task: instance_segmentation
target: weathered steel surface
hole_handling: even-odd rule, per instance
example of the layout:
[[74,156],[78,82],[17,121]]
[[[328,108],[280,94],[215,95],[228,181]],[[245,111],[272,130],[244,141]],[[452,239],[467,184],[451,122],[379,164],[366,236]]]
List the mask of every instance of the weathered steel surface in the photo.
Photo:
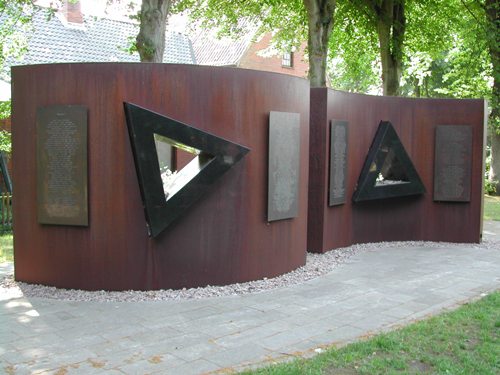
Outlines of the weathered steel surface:
[[300,163],[301,159],[300,150],[300,114],[296,113],[289,113],[272,111],[270,114],[269,127],[269,154],[268,177],[268,221],[273,221],[297,217],[299,210],[299,193]]
[[[299,212],[296,218],[267,223],[267,181],[269,113],[274,110],[300,113],[301,152],[300,169],[301,176],[308,176],[309,101],[309,86],[307,81],[289,76],[237,69],[158,64],[60,64],[17,67],[13,68],[13,133],[14,157],[14,196],[22,197],[14,201],[16,280],[73,288],[121,290],[194,287],[207,284],[218,285],[275,276],[305,264],[307,205],[307,178],[299,180]],[[125,100],[245,146],[251,150],[239,163],[220,178],[205,197],[189,208],[185,214],[157,238],[148,238],[143,207],[123,107]],[[38,224],[36,216],[36,153],[35,124],[37,107],[51,105],[76,104],[88,107],[89,227],[49,226]]]
[[36,138],[37,146],[36,150],[37,168],[37,208],[38,222],[44,224],[71,225],[88,225],[88,197],[87,174],[87,108],[83,106],[71,105],[55,105],[51,106],[38,108],[37,113]]
[[[347,93],[326,89],[311,89],[311,98],[309,194],[308,251],[321,252],[355,243],[398,240],[422,240],[464,242],[476,242],[480,240],[482,224],[482,200],[483,158],[485,127],[485,106],[483,100],[414,99],[391,97],[377,97]],[[394,198],[388,200],[367,202],[355,204],[349,198],[343,205],[328,207],[328,147],[329,139],[328,134],[329,122],[331,118],[343,119],[349,122],[347,197],[352,197],[364,162],[380,121],[389,121],[393,124],[427,191],[423,196]],[[471,196],[470,202],[433,202],[435,128],[443,124],[468,124],[472,127]]]
[[464,125],[447,125],[436,127],[434,178],[434,201],[447,201],[466,202],[470,201],[471,188],[472,162],[472,127]]

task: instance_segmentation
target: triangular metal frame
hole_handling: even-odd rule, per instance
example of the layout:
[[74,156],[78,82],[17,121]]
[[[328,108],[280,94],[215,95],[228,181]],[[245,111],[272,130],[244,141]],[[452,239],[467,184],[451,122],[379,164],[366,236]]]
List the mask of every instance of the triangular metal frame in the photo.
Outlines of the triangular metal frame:
[[[150,236],[156,237],[166,228],[180,216],[193,204],[204,195],[211,185],[248,153],[250,149],[237,144],[133,104],[124,102],[128,129],[146,217]],[[180,143],[197,149],[201,151],[194,168],[198,168],[187,183],[177,188],[175,194],[165,198],[154,140],[155,133]]]
[[[381,121],[378,128],[359,177],[357,187],[353,196],[353,201],[356,202],[414,195],[424,194],[426,190],[412,162],[391,123],[387,121]],[[378,186],[376,186],[376,182],[388,154],[388,150],[392,150],[396,157],[404,168],[407,179],[404,183],[400,183]]]

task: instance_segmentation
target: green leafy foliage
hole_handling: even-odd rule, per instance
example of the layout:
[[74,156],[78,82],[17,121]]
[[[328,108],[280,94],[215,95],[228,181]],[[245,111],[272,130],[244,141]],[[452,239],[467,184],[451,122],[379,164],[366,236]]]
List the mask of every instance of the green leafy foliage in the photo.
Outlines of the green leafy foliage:
[[378,53],[378,40],[373,28],[370,25],[370,21],[365,17],[364,12],[357,7],[353,7],[349,2],[338,2],[335,21],[329,48],[329,60],[328,75],[331,87],[351,92],[359,92],[363,93],[376,91],[381,87],[380,60]]
[[[403,68],[400,94],[406,96],[472,98],[487,97],[494,108],[492,97],[494,70],[488,50],[489,41],[495,33],[488,29],[484,0],[433,0],[411,1],[406,0],[405,5],[406,28],[403,50]],[[335,27],[330,42],[330,57],[329,76],[332,87],[355,92],[376,92],[376,87],[381,87],[381,71],[378,40],[373,15],[366,11],[367,4],[372,4],[371,0],[352,0],[345,2],[338,2]]]
[[302,0],[249,0],[245,1],[235,0],[220,1],[216,0],[180,0],[175,3],[173,11],[177,13],[187,11],[194,26],[201,26],[207,29],[216,30],[219,36],[228,36],[236,38],[247,31],[248,24],[244,20],[249,21],[259,26],[257,34],[269,31],[273,32],[273,43],[275,48],[285,51],[294,46],[298,47],[303,41],[307,40],[307,17]]
[[[468,98],[491,97],[492,83],[492,65],[489,56],[485,31],[485,22],[479,23],[478,21],[482,15],[482,21],[486,20],[484,14],[480,8],[475,9],[476,15],[465,10],[461,17],[454,17],[456,28],[453,32],[448,48],[443,55],[439,67],[441,68],[442,78],[441,82],[436,81],[435,92],[443,95],[447,97]],[[467,9],[472,12],[470,8]]]
[[0,120],[5,119],[10,117],[11,113],[11,102],[9,99],[8,101],[2,102],[0,102]]
[[[0,130],[0,152],[4,152],[10,155],[11,151],[11,134],[4,130]],[[5,119],[10,117],[11,113],[11,100],[4,102],[0,102],[0,120]]]
[[10,155],[11,151],[11,134],[8,132],[4,130],[0,130],[0,152],[4,152]]
[[31,25],[31,20],[38,8],[34,4],[35,0],[0,0],[0,47],[1,51],[0,60],[0,67],[3,67],[7,58],[11,57],[16,58],[20,57],[26,50],[27,45],[26,34]]
[[498,185],[498,181],[490,181],[487,177],[485,180],[485,193],[489,195],[496,195],[497,193],[497,191],[496,186]]

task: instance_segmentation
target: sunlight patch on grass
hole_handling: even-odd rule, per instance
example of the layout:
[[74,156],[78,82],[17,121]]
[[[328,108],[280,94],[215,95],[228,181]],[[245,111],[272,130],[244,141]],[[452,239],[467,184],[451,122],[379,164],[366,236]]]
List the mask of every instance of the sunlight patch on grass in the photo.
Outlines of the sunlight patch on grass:
[[493,196],[485,195],[484,200],[484,219],[487,220],[491,220],[500,221],[500,196]]
[[0,234],[0,263],[2,263],[8,261],[12,262],[13,260],[13,237],[12,233],[3,233],[5,234]]

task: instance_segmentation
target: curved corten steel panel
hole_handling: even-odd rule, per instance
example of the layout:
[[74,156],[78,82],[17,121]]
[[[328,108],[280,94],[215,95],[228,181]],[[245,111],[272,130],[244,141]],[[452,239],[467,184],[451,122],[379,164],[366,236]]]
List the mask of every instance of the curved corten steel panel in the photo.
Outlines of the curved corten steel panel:
[[[404,240],[420,240],[462,242],[480,242],[482,227],[483,163],[485,128],[485,100],[418,99],[391,97],[379,97],[348,93],[319,88],[311,90],[311,122],[310,167],[308,229],[308,251],[321,252],[357,243]],[[395,129],[422,180],[427,192],[421,196],[396,198],[354,203],[352,197],[370,146],[381,121],[390,121]],[[442,125],[468,125],[472,127],[472,166],[470,170],[471,186],[471,202],[438,202],[433,200],[434,180],[435,141],[436,127]],[[348,121],[347,167],[345,204],[328,207],[329,162],[330,158],[329,133],[331,119]]]
[[[296,218],[267,223],[267,181],[269,113],[274,110],[300,113],[301,156],[300,171],[302,176],[308,176],[309,126],[309,86],[306,80],[283,75],[238,69],[158,64],[61,64],[17,67],[13,69],[13,117],[14,211],[15,276],[17,280],[69,288],[120,290],[133,289],[140,290],[218,285],[276,276],[305,264],[307,209],[307,178],[301,179],[299,189],[299,214]],[[123,102],[130,102],[242,145],[252,150],[214,184],[208,193],[157,238],[148,237],[138,182],[123,109]],[[36,143],[35,120],[37,106],[81,104],[88,108],[88,149],[89,227],[42,225],[36,221]]]

